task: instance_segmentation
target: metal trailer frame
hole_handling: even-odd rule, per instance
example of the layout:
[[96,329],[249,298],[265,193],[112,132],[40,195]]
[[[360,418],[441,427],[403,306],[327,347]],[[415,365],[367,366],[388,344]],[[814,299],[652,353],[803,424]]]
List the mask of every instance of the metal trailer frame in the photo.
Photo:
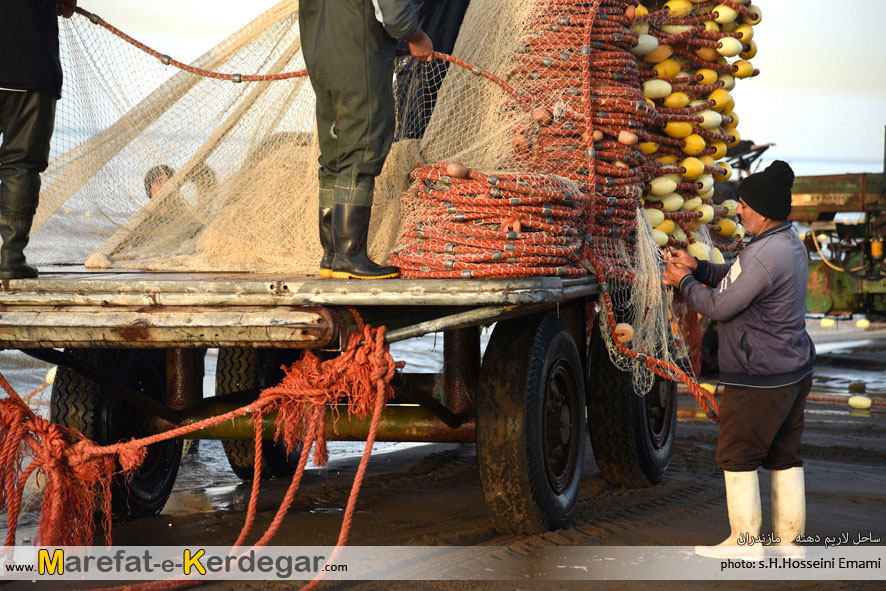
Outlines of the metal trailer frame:
[[[118,396],[157,418],[154,423],[157,433],[228,411],[257,397],[255,390],[202,398],[202,350],[213,347],[241,347],[339,350],[354,326],[352,307],[369,323],[388,327],[387,342],[394,342],[439,331],[444,331],[444,365],[441,388],[434,375],[403,373],[395,381],[396,402],[384,412],[377,440],[474,442],[474,424],[469,409],[479,370],[479,327],[591,297],[600,291],[595,277],[482,280],[335,280],[238,273],[172,273],[59,271],[49,270],[36,279],[3,281],[0,293],[0,348],[17,349],[43,361],[71,368],[91,380],[111,386]],[[108,377],[99,369],[55,349],[62,348],[151,348],[167,350],[166,403]],[[193,433],[190,438],[252,438],[252,426],[247,418]],[[348,418],[345,412],[327,434],[328,440],[365,440],[369,422]],[[272,437],[273,414],[266,425],[267,437]]]
[[[545,277],[490,280],[339,280],[242,273],[169,273],[43,269],[39,279],[0,281],[0,348],[15,349],[59,366],[51,400],[52,418],[101,443],[151,435],[218,415],[251,402],[282,377],[281,365],[294,360],[301,349],[316,350],[321,357],[336,355],[356,329],[355,312],[368,324],[387,327],[386,341],[394,342],[442,331],[444,364],[440,374],[398,372],[392,384],[396,395],[382,414],[376,438],[380,441],[454,442],[476,443],[481,484],[493,524],[501,533],[535,533],[567,525],[576,511],[588,430],[600,472],[610,482],[627,487],[648,486],[659,482],[671,460],[676,422],[676,385],[659,379],[650,395],[637,396],[629,373],[619,371],[609,358],[595,313],[596,294],[608,289],[593,276],[578,278]],[[172,490],[181,455],[181,438],[149,446],[145,462],[131,479],[117,482],[119,518],[159,513]],[[253,423],[245,417],[193,432],[188,438],[221,439],[231,467],[242,479],[254,478]],[[270,413],[263,424],[262,478],[290,474],[302,450],[289,450],[274,441],[276,416]],[[366,440],[371,424],[329,405],[327,440]],[[215,397],[203,398],[204,353],[209,347],[219,347]],[[497,323],[481,362],[481,327]]]

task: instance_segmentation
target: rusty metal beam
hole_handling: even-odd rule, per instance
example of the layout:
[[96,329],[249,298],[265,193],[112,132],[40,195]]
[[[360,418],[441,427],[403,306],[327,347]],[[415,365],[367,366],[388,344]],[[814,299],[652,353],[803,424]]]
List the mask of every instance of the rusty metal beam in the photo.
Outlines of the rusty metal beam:
[[397,402],[415,403],[430,412],[448,426],[452,428],[457,428],[465,422],[465,417],[457,415],[434,397],[434,391],[437,381],[437,374],[400,374],[400,379],[391,384],[394,388]]
[[882,173],[852,173],[850,174],[807,176],[797,177],[793,185],[792,208],[790,219],[794,221],[816,221],[822,213],[832,213],[880,211],[886,208],[886,194],[884,194],[884,183],[886,176]]
[[[430,412],[418,406],[409,405],[387,406],[382,414],[376,440],[381,441],[444,442],[475,442],[475,426],[473,420],[467,421],[456,428],[449,427]],[[361,421],[349,416],[344,406],[336,410],[330,406],[327,410],[327,423],[326,436],[329,441],[364,441],[369,433],[371,419]],[[250,416],[245,416],[194,432],[186,437],[196,439],[253,439],[254,433]],[[204,405],[177,424],[173,424],[160,420],[154,420],[155,431],[160,432],[182,425],[190,424],[237,409],[237,405],[216,403]],[[263,433],[264,439],[273,439],[276,429],[276,413],[264,417]]]
[[331,343],[338,345],[336,323],[328,309],[320,307],[233,307],[221,308],[191,307],[108,307],[56,306],[48,308],[10,305],[9,296],[0,299],[0,344],[8,348],[87,347],[203,348],[222,346],[237,346],[307,348],[325,347]]
[[551,304],[538,304],[534,305],[514,306],[493,306],[473,309],[423,322],[408,327],[387,332],[384,339],[388,344],[436,332],[452,330],[490,324],[501,320],[530,314],[545,308],[550,308]]
[[443,373],[444,379],[443,402],[448,409],[458,417],[463,418],[471,412],[480,374],[480,326],[475,326],[444,332],[444,350]]
[[193,349],[173,348],[166,351],[166,403],[172,409],[182,411],[198,407],[202,400],[205,349]]

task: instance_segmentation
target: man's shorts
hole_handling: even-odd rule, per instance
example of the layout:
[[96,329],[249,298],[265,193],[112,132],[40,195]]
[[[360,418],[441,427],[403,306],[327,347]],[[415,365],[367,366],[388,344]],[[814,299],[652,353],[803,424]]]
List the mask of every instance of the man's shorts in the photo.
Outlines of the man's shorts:
[[716,464],[725,471],[752,471],[761,466],[770,470],[781,470],[803,466],[799,454],[804,423],[804,412],[807,396],[811,390],[812,378],[811,374],[796,384],[779,388],[763,389],[724,387],[720,408],[720,431],[716,456]]

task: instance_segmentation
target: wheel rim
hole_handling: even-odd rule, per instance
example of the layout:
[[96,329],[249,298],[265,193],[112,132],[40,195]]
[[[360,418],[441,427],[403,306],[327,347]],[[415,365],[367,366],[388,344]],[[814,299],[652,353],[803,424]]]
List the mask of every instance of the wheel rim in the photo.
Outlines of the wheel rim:
[[670,433],[671,411],[671,406],[674,402],[670,392],[671,382],[657,378],[652,390],[645,396],[646,413],[650,439],[653,446],[657,449],[663,448],[667,442]]
[[577,420],[580,409],[576,406],[577,394],[577,386],[569,365],[561,358],[553,367],[546,382],[542,436],[543,451],[546,474],[552,489],[558,494],[564,493],[570,486],[578,462],[576,437],[578,429]]

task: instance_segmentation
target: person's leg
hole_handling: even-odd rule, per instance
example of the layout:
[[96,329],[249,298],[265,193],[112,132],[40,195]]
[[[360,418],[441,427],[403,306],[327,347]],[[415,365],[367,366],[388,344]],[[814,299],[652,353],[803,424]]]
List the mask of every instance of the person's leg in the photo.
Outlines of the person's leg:
[[321,277],[331,277],[332,273],[331,269],[334,256],[334,247],[332,229],[332,215],[335,180],[338,173],[338,136],[335,130],[335,105],[326,85],[334,81],[334,75],[329,72],[324,60],[325,45],[329,35],[326,11],[330,8],[326,1],[300,3],[299,23],[303,52],[316,98],[316,119],[320,152],[318,174],[319,193],[318,222],[319,238],[323,252],[319,266]]
[[380,173],[391,146],[395,127],[392,84],[395,43],[376,19],[371,0],[339,0],[336,4],[337,10],[328,16],[339,34],[328,56],[328,63],[338,74],[330,91],[335,107],[335,128],[338,138],[338,172],[334,187],[333,236],[336,251],[331,273],[337,278],[384,278],[397,276],[399,272],[396,267],[378,265],[369,259],[366,252],[375,178]]
[[338,168],[338,148],[337,135],[334,128],[334,117],[331,99],[325,91],[321,91],[317,100],[317,113],[318,135],[321,148],[320,165],[318,169],[319,197],[318,217],[319,237],[323,252],[320,263],[321,277],[332,277],[332,265],[335,253],[333,237],[332,220],[332,214],[334,202],[334,189]]
[[765,463],[774,440],[794,407],[796,398],[796,385],[781,388],[759,389],[726,387],[720,406],[720,432],[716,457],[717,464],[724,470],[727,492],[727,502],[731,531],[730,536],[717,547],[697,547],[695,552],[707,556],[721,556],[720,547],[739,544],[740,537],[759,537],[762,519],[757,469]]
[[728,557],[735,547],[744,546],[748,538],[759,536],[762,523],[762,515],[757,468],[765,455],[765,449],[748,430],[748,424],[754,422],[749,417],[750,406],[745,398],[746,389],[726,387],[719,407],[720,429],[716,459],[717,463],[724,471],[728,517],[730,528],[730,535],[716,546],[697,546],[694,551],[699,555],[713,557]]
[[40,173],[47,169],[51,137],[54,127],[56,98],[45,93],[0,91],[0,130],[3,136],[0,146],[0,235],[4,241],[0,250],[0,279],[35,278],[38,273],[36,268],[27,264],[24,251],[29,241],[32,222],[39,202]]
[[795,546],[797,537],[805,532],[806,516],[805,487],[805,478],[802,460],[799,456],[802,434],[804,427],[804,415],[806,399],[811,389],[812,379],[811,375],[793,387],[795,394],[794,404],[772,443],[763,466],[770,470],[773,534],[779,541],[774,544],[785,546]]

